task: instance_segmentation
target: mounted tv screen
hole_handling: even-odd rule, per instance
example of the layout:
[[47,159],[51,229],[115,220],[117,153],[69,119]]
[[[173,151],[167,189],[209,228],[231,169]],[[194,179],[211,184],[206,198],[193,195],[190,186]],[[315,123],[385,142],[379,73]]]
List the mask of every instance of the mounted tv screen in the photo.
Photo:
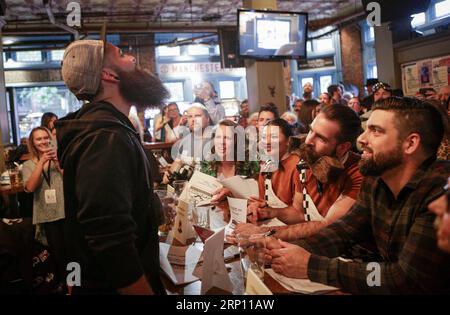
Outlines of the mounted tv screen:
[[238,9],[238,25],[239,55],[244,58],[267,59],[295,59],[306,58],[306,47],[308,18],[307,13],[297,12]]

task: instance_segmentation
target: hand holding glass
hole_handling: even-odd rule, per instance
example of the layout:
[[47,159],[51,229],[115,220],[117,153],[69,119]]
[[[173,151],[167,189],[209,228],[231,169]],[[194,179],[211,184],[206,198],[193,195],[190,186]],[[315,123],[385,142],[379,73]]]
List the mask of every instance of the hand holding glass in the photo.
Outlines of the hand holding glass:
[[241,266],[245,280],[246,279],[248,270],[252,269],[259,278],[263,280],[264,276],[265,255],[266,241],[264,233],[252,234],[240,233],[236,237],[240,255]]

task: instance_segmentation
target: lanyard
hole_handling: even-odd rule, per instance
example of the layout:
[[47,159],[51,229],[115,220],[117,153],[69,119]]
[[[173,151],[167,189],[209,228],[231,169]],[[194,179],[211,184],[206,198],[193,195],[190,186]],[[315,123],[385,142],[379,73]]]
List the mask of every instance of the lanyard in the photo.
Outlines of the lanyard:
[[42,173],[42,174],[49,187],[51,186],[50,182],[51,178],[51,170],[50,172],[51,164],[51,160],[49,160],[48,168],[47,171],[47,175],[44,170],[43,168]]

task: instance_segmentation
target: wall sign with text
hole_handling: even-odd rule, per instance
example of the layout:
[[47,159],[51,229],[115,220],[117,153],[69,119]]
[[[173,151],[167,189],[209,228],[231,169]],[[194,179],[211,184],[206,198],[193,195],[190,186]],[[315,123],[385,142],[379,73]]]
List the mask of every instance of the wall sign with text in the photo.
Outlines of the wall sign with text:
[[402,86],[405,95],[414,95],[422,88],[433,88],[437,91],[443,86],[449,85],[450,79],[450,55],[447,56],[439,57],[438,58],[426,59],[414,62],[406,63],[401,65],[402,73]]

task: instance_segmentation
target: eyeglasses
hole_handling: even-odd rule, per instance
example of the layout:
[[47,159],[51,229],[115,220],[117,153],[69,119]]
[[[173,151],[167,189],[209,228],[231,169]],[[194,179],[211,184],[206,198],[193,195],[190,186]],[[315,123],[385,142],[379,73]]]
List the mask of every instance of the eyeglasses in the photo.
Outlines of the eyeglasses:
[[390,85],[386,83],[380,82],[376,84],[373,87],[373,91],[375,92],[380,89],[382,88],[383,89],[387,91],[391,91],[392,89]]

